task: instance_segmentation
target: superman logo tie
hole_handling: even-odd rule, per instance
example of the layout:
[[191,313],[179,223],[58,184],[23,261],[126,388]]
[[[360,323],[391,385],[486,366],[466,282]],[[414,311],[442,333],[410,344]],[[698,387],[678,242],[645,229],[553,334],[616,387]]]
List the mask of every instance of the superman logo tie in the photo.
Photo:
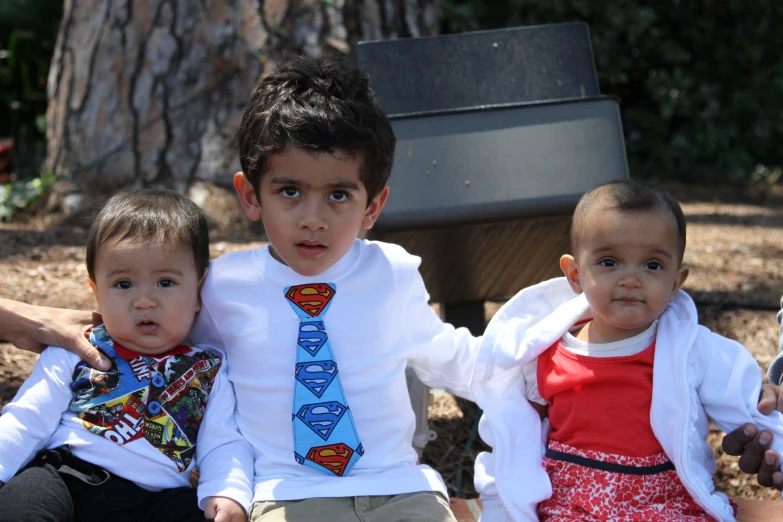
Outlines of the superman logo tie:
[[336,285],[332,283],[320,283],[286,287],[285,297],[300,319],[297,339],[293,413],[292,417],[295,460],[300,464],[330,474],[345,477],[364,453],[341,383],[338,368],[325,327],[324,318],[336,292]]

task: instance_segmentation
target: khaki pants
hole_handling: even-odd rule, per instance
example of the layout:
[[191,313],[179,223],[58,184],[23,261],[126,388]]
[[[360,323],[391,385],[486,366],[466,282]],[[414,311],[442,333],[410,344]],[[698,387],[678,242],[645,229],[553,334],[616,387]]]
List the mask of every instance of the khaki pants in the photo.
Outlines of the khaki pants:
[[432,492],[420,492],[416,493],[385,496],[340,497],[334,498],[315,498],[293,501],[269,502],[257,502],[253,504],[249,520],[253,522],[308,522],[312,521],[329,522],[456,522],[447,502],[440,494]]

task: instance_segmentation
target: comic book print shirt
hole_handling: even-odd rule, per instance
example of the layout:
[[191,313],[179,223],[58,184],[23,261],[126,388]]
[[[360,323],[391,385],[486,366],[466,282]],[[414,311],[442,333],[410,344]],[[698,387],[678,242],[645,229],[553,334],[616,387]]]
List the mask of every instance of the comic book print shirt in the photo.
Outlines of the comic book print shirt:
[[68,409],[78,416],[87,430],[121,445],[144,439],[173,461],[179,472],[185,471],[194,457],[197,437],[214,379],[221,365],[221,359],[206,352],[194,351],[186,346],[180,346],[162,355],[148,356],[129,351],[115,344],[103,326],[92,328],[89,335],[90,341],[112,361],[111,369],[104,371],[93,368],[81,361],[74,368],[71,386],[73,396]]

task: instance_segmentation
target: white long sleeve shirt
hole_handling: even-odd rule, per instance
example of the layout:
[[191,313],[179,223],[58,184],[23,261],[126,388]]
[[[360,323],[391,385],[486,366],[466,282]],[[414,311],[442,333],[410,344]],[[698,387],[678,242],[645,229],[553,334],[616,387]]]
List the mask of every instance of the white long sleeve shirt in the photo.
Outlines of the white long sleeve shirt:
[[[59,347],[50,347],[43,351],[32,372],[13,400],[4,407],[0,422],[0,481],[7,482],[41,450],[68,445],[76,457],[101,467],[150,491],[190,486],[191,471],[196,464],[200,467],[199,502],[202,509],[208,496],[230,497],[248,510],[251,502],[251,478],[245,463],[252,461],[252,450],[239,434],[234,420],[235,398],[222,366],[215,374],[200,424],[196,428],[198,438],[182,424],[191,419],[193,412],[184,410],[193,403],[174,399],[169,402],[183,409],[172,413],[183,426],[181,431],[171,417],[160,414],[154,422],[145,412],[152,405],[150,387],[165,381],[154,380],[146,386],[139,382],[149,377],[147,366],[128,361],[115,381],[103,387],[78,357]],[[159,440],[176,443],[177,452],[165,452],[151,444],[145,436],[147,430],[159,434]],[[189,389],[179,385],[193,377],[189,372],[171,384],[178,391]],[[220,359],[212,355],[203,366],[220,364]],[[173,356],[163,356],[156,361],[171,364]],[[180,354],[191,355],[203,352],[199,347]],[[82,409],[87,412],[83,420],[73,409]],[[167,375],[177,370],[167,367]],[[76,383],[73,376],[83,377]]]
[[[314,277],[301,276],[272,257],[268,247],[224,255],[213,262],[202,290],[202,309],[191,336],[194,341],[223,346],[228,357],[229,377],[237,396],[237,425],[255,451],[255,501],[292,500],[305,498],[400,494],[423,491],[447,492],[439,474],[428,466],[417,464],[417,455],[411,444],[416,422],[410,403],[405,376],[406,363],[409,359],[418,376],[430,386],[446,387],[463,396],[468,396],[468,381],[478,342],[466,329],[443,324],[428,304],[428,296],[418,270],[420,260],[394,245],[356,240],[347,254],[325,272]],[[365,452],[349,475],[336,478],[296,463],[294,453],[291,422],[299,319],[283,295],[285,287],[309,283],[334,283],[337,290],[323,319],[340,372],[342,386]]]
[[[488,325],[476,363],[471,386],[476,402],[485,409],[479,428],[482,438],[493,448],[493,452],[480,454],[476,462],[475,485],[485,503],[481,522],[537,521],[536,504],[552,494],[549,479],[541,464],[545,438],[539,416],[525,399],[523,366],[536,358],[588,312],[589,307],[584,295],[575,295],[564,278],[557,278],[523,290],[502,307]],[[778,411],[766,416],[758,413],[757,404],[761,383],[761,373],[757,363],[744,347],[698,325],[695,304],[685,292],[679,291],[658,321],[653,374],[653,395],[650,416],[653,431],[674,466],[683,484],[696,502],[718,521],[727,522],[735,521],[727,496],[715,491],[712,476],[715,469],[713,450],[706,441],[710,419],[721,429],[728,432],[749,421],[774,433],[772,449],[780,454],[783,450],[783,416]]]

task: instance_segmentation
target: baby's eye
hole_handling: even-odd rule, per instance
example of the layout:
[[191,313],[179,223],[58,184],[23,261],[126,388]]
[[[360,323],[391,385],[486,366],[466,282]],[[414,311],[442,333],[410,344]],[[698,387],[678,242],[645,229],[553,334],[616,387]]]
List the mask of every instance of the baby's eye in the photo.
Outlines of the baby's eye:
[[158,286],[161,287],[165,288],[173,286],[177,283],[171,279],[165,278],[163,279],[162,279],[158,282]]
[[118,289],[125,290],[132,288],[132,283],[129,281],[125,280],[121,280],[121,281],[116,282],[113,286]]
[[351,196],[345,191],[339,190],[331,193],[329,197],[331,201],[339,202],[343,202],[348,200]]
[[300,193],[298,189],[294,187],[285,187],[280,190],[280,192],[284,197],[289,198],[293,198],[297,197],[301,194]]
[[664,267],[660,262],[656,261],[650,261],[644,265],[644,269],[652,270],[656,271],[665,269],[664,268]]
[[603,259],[598,262],[599,266],[606,267],[616,267],[620,265],[615,261],[616,260],[609,258],[605,258],[607,259]]

